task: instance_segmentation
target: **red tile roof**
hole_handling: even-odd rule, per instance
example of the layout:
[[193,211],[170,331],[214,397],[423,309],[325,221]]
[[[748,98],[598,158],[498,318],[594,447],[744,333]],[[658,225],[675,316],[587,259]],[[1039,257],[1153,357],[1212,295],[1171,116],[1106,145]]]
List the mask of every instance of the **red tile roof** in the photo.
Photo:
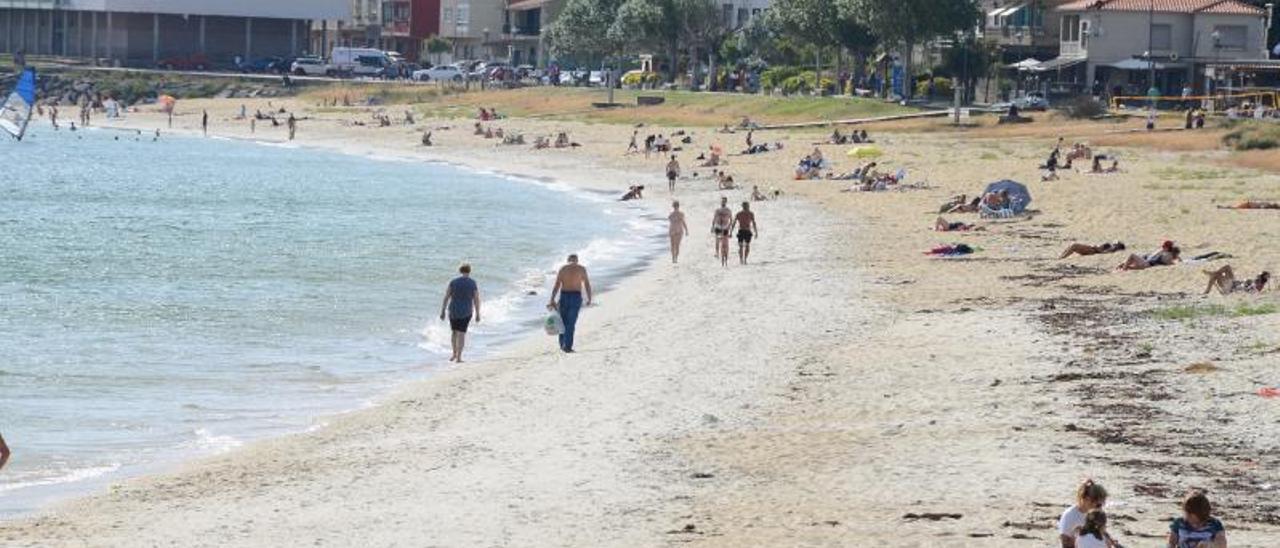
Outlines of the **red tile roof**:
[[1254,15],[1261,16],[1265,15],[1265,10],[1259,7],[1247,4],[1238,0],[1076,0],[1058,7],[1058,11],[1082,11],[1089,10],[1139,12],[1145,12],[1151,9],[1154,2],[1154,11],[1166,13],[1200,13]]

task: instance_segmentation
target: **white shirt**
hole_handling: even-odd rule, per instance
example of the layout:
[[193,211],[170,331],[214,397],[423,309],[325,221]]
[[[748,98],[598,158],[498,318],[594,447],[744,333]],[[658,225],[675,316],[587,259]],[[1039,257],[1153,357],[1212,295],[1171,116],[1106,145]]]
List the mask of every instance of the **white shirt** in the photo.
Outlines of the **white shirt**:
[[1071,537],[1075,537],[1078,531],[1085,523],[1085,513],[1080,511],[1074,504],[1066,510],[1062,515],[1059,522],[1058,530],[1060,535]]
[[1075,548],[1107,548],[1107,544],[1106,542],[1091,534],[1087,535],[1081,535],[1076,540]]

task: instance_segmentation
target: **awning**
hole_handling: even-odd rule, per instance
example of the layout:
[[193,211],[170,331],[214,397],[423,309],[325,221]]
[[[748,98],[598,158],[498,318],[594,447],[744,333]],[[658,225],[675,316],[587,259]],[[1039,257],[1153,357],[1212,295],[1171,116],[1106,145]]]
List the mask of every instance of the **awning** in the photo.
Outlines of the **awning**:
[[1005,68],[1013,69],[1023,71],[1033,71],[1038,69],[1042,62],[1033,58],[1029,58],[1018,62],[1006,65]]
[[519,0],[508,5],[506,9],[510,11],[525,11],[540,8],[547,4],[549,0]]
[[1051,60],[1041,63],[1036,67],[1030,70],[1041,72],[1066,68],[1086,61],[1085,57],[1064,57],[1060,56]]
[[[1151,63],[1141,59],[1131,58],[1107,65],[1110,67],[1123,70],[1151,70]],[[1179,68],[1185,68],[1185,65],[1180,63],[1169,63],[1156,61],[1154,64],[1154,70],[1163,70]]]
[[998,17],[1007,17],[1012,15],[1018,11],[1026,7],[1025,3],[1001,10],[997,16]]

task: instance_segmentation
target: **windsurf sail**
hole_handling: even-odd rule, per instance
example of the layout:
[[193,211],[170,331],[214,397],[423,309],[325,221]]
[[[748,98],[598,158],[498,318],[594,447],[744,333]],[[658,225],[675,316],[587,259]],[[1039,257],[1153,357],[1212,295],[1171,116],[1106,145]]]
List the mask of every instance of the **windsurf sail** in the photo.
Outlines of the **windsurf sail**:
[[27,68],[21,75],[14,90],[0,106],[0,128],[7,132],[18,140],[22,139],[32,115],[36,99],[36,74],[34,68]]

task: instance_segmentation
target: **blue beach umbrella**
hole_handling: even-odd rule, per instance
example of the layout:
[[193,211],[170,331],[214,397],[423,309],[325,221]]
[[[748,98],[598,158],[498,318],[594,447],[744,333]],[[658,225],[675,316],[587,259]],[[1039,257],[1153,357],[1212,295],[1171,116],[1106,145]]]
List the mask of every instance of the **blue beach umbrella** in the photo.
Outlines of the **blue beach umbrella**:
[[985,193],[1005,191],[1009,194],[1011,200],[1012,208],[1015,213],[1020,213],[1026,209],[1031,202],[1032,198],[1026,186],[1016,181],[1006,179],[989,184],[986,188]]

